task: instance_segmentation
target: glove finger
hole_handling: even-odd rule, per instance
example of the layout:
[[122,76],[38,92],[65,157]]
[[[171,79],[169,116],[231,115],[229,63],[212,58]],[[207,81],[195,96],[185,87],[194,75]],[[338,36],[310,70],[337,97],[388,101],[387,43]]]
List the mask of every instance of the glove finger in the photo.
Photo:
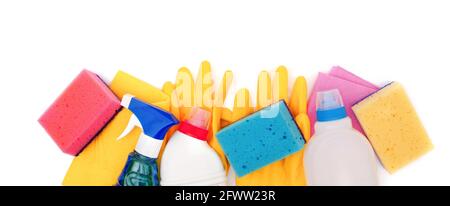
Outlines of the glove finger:
[[276,73],[275,71],[275,75],[273,85],[273,98],[274,102],[276,102],[280,100],[284,100],[287,104],[288,102],[288,73],[287,69],[283,66],[279,66],[281,67],[278,67]]
[[212,129],[214,136],[222,127],[222,123],[221,125],[222,118],[222,114],[224,111],[227,112],[230,110],[224,110],[223,103],[224,105],[224,99],[225,99],[230,85],[232,81],[233,75],[231,71],[228,71],[224,73],[221,83],[217,91],[215,94],[213,109],[212,120]]
[[257,100],[256,109],[258,110],[267,106],[271,104],[272,102],[272,89],[270,76],[268,72],[266,71],[262,71],[259,76],[258,78],[257,93]]
[[201,64],[194,87],[194,106],[196,107],[200,107],[204,109],[206,109],[211,112],[212,104],[213,92],[214,90],[210,63],[204,60]]
[[170,112],[178,119],[180,118],[179,105],[176,94],[175,89],[175,85],[171,82],[167,81],[163,86],[162,91],[169,96],[170,102]]
[[294,116],[296,116],[300,114],[301,113],[306,113],[307,98],[307,87],[305,78],[303,76],[299,76],[296,80],[293,87],[291,96],[289,104],[289,107]]
[[230,71],[226,71],[223,76],[219,86],[215,93],[213,94],[214,102],[214,107],[218,107],[223,108],[226,97],[227,97],[230,86],[233,80],[233,73]]
[[190,71],[185,67],[181,67],[183,68],[180,68],[177,74],[176,80],[175,89],[178,105],[180,109],[179,120],[183,120],[190,110],[190,109],[193,105],[194,101],[193,92],[194,94],[194,83],[192,75]]
[[235,95],[234,104],[232,115],[232,122],[238,121],[239,120],[252,113],[253,113],[253,109],[251,101],[250,93],[248,89],[239,89]]
[[304,113],[300,113],[295,119],[295,120],[301,131],[304,137],[305,141],[309,141],[311,135],[310,131],[311,127],[310,126],[310,122],[309,117]]

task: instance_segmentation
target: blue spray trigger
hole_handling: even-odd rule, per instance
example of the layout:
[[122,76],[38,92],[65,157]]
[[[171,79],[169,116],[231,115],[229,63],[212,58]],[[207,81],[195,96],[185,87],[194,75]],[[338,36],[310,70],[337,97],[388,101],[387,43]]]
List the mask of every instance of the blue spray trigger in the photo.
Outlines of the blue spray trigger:
[[174,125],[179,123],[177,119],[171,114],[155,106],[146,103],[138,99],[131,95],[127,94],[123,96],[121,104],[123,107],[129,109],[133,114],[130,119],[128,123],[126,128],[118,138],[120,139],[127,135],[136,126],[142,128],[143,132],[146,136],[151,137],[158,140],[163,140],[168,130]]

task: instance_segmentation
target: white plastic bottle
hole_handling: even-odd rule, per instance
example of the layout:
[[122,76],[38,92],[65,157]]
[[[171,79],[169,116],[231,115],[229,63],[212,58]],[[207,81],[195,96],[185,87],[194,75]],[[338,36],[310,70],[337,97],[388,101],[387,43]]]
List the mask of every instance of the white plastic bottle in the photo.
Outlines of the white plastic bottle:
[[193,108],[187,120],[181,122],[179,129],[170,139],[162,155],[160,171],[161,181],[161,186],[226,186],[226,173],[219,156],[207,143],[207,138],[210,118],[211,114],[207,111],[199,108]]
[[374,152],[368,140],[360,133],[353,128],[350,119],[347,115],[338,89],[328,90],[329,91],[318,92],[316,101],[317,107],[317,121],[315,125],[315,134],[307,144],[304,157],[304,165],[307,184],[311,186],[356,186],[360,185],[365,186],[369,186],[378,185],[377,164],[377,160]]

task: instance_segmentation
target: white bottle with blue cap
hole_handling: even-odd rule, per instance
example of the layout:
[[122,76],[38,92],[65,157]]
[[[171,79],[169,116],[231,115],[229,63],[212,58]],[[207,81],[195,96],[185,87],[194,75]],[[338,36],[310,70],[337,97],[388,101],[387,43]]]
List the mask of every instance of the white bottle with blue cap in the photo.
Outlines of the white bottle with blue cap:
[[316,101],[317,107],[316,115],[317,119],[315,126],[315,133],[306,146],[304,157],[304,165],[307,184],[311,186],[369,186],[378,185],[377,164],[377,160],[374,151],[366,137],[353,128],[351,121],[347,115],[340,93],[336,88],[332,90],[318,92]]

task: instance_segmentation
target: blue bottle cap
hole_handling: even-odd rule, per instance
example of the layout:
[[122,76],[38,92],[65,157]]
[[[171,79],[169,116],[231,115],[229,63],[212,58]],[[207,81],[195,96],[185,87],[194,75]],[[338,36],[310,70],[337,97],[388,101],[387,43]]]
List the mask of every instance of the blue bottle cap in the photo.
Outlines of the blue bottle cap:
[[334,89],[330,90],[317,92],[316,101],[316,113],[317,121],[324,122],[328,121],[332,121],[340,119],[347,117],[347,114],[343,103],[342,98],[338,89]]

